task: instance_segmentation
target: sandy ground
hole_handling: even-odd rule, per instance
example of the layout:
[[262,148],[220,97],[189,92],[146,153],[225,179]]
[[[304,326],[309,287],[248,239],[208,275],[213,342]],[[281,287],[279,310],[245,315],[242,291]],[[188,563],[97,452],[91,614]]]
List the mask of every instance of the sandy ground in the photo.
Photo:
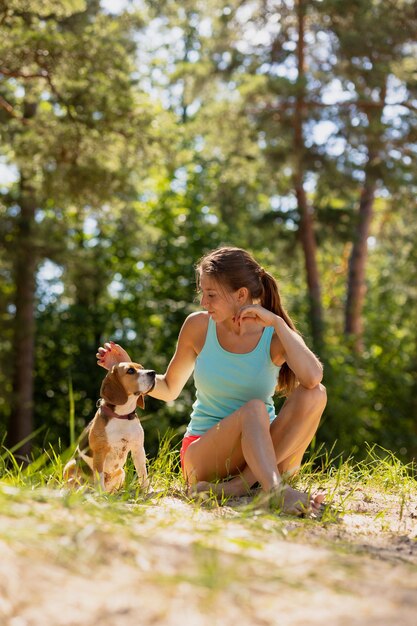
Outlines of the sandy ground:
[[29,501],[11,492],[8,504],[0,515],[0,625],[5,626],[151,626],[200,626],[234,624],[241,626],[295,625],[388,625],[415,626],[417,622],[417,501],[412,497],[404,506],[395,495],[390,497],[357,493],[349,508],[338,521],[322,522],[243,511],[240,504],[207,509],[190,504],[180,498],[163,497],[146,504],[124,502],[116,504],[116,518],[94,501],[84,505],[63,501],[62,496],[45,492]]

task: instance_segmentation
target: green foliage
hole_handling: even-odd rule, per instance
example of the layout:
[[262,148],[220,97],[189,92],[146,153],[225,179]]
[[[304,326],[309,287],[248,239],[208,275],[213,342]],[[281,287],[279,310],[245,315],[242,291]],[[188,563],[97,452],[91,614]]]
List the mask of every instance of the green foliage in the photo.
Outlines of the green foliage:
[[[410,35],[413,21],[407,18],[411,3],[399,3],[394,16],[389,2],[354,2],[347,12],[344,2],[307,3],[307,70],[302,86],[294,73],[296,33],[293,9],[285,2],[271,13],[267,3],[214,2],[148,2],[142,13],[105,14],[96,1],[3,2],[0,9],[0,130],[2,162],[13,165],[17,180],[7,185],[0,181],[0,392],[1,437],[10,415],[15,291],[13,268],[19,255],[19,220],[23,181],[29,180],[36,207],[30,242],[37,261],[35,380],[34,404],[37,447],[69,445],[71,422],[76,437],[93,414],[104,372],[95,365],[96,348],[107,338],[122,343],[136,360],[162,373],[168,367],[184,317],[198,307],[194,285],[194,265],[204,252],[224,243],[247,247],[279,280],[285,305],[310,345],[311,341],[303,257],[298,242],[299,211],[294,198],[294,101],[301,88],[305,93],[303,160],[310,204],[314,211],[326,330],[322,354],[329,402],[317,439],[331,446],[337,438],[336,450],[366,454],[364,441],[374,441],[408,459],[417,453],[417,380],[415,182],[416,117],[413,108],[415,63]],[[355,233],[355,214],[364,174],[364,156],[376,141],[378,186],[368,265],[364,354],[355,357],[343,333],[348,258]],[[177,442],[187,423],[194,395],[191,380],[179,399],[168,406],[149,398],[143,417],[149,454],[156,455],[161,436],[170,431]],[[398,92],[404,105],[394,110],[379,107],[383,85],[391,99]]]

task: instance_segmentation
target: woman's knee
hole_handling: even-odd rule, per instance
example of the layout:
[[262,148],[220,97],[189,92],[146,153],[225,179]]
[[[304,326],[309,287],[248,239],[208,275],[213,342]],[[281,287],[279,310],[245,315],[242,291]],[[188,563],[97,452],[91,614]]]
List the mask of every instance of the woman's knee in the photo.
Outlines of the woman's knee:
[[319,405],[324,408],[326,406],[327,402],[327,391],[325,386],[321,383],[320,383],[314,388],[315,392],[315,396]]
[[327,403],[327,392],[325,386],[320,383],[312,388],[302,388],[302,392],[306,399],[313,408],[324,409]]
[[266,405],[262,400],[258,399],[252,399],[243,405],[242,409],[244,418],[251,420],[255,419],[260,422],[265,423],[269,425],[270,420],[268,411]]

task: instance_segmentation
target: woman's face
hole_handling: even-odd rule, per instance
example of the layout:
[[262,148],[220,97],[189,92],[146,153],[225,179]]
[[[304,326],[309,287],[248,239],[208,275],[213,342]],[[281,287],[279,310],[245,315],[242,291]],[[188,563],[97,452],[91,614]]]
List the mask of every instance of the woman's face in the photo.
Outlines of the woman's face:
[[234,316],[240,308],[239,297],[239,291],[235,292],[228,291],[224,285],[220,284],[208,275],[202,273],[200,277],[201,299],[201,305],[209,314],[215,322],[221,322]]

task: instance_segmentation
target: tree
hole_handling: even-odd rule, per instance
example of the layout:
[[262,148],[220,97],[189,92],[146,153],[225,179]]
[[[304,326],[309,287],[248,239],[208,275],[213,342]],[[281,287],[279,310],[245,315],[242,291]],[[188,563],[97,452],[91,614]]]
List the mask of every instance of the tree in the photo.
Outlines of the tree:
[[29,438],[33,429],[33,372],[35,329],[35,297],[38,269],[43,258],[62,261],[64,233],[60,220],[69,208],[88,205],[99,207],[115,195],[129,197],[134,188],[132,177],[138,158],[144,154],[145,137],[152,141],[150,129],[154,111],[147,98],[134,88],[135,50],[131,31],[140,25],[139,16],[124,13],[117,18],[103,13],[97,1],[68,0],[64,2],[49,1],[35,7],[23,0],[3,3],[0,16],[1,40],[0,92],[2,152],[18,172],[18,182],[3,197],[7,218],[14,232],[5,240],[13,262],[15,316],[11,350],[14,364],[12,406],[9,423],[9,445],[24,441],[20,453],[27,454],[30,449]]
[[[208,165],[221,167],[217,203],[223,221],[258,232],[265,242],[265,236],[273,241],[293,237],[293,226],[296,225],[305,261],[305,269],[310,306],[309,315],[313,340],[318,351],[323,343],[323,318],[314,224],[314,211],[306,190],[306,183],[311,165],[304,135],[308,114],[307,101],[313,74],[317,69],[317,60],[307,66],[305,32],[310,28],[311,18],[307,18],[307,4],[298,2],[296,9],[279,2],[279,13],[276,4],[231,2],[227,6],[215,0],[203,6],[193,3],[179,6],[169,1],[149,3],[165,16],[164,29],[175,28],[183,33],[182,45],[176,40],[169,53],[169,67],[174,67],[171,83],[180,89],[181,97],[177,105],[187,112],[188,123],[192,120],[191,130],[200,141],[200,156]],[[269,197],[280,195],[296,197],[297,209],[290,212],[271,210]],[[256,36],[255,29],[261,32],[266,44],[251,43]],[[296,78],[284,77],[294,65],[298,69]],[[214,158],[210,159],[209,148],[215,142]],[[229,174],[238,184],[230,184]],[[229,161],[234,146],[238,148]],[[284,169],[290,170],[290,174],[282,175]],[[255,179],[253,187],[247,183]],[[278,245],[274,255],[282,248]],[[235,135],[241,139],[235,143]]]
[[338,0],[330,0],[319,4],[324,16],[324,22],[328,24],[332,44],[334,81],[340,81],[344,94],[344,101],[338,104],[339,135],[346,141],[346,149],[340,162],[360,184],[360,195],[350,256],[345,315],[345,334],[353,340],[354,349],[359,353],[363,350],[363,310],[365,302],[366,286],[367,242],[370,235],[375,199],[379,190],[396,188],[405,174],[403,159],[413,151],[412,145],[415,123],[407,118],[417,110],[410,95],[413,68],[410,64],[410,53],[415,44],[415,3],[406,0],[394,4],[391,0],[370,2],[366,0],[357,0],[349,5],[347,12],[345,3]]
[[303,134],[306,112],[306,78],[305,55],[306,3],[302,0],[298,0],[296,8],[297,14],[297,70],[298,74],[293,126],[294,139],[293,143],[295,156],[294,179],[294,187],[300,215],[299,229],[300,239],[304,253],[308,292],[310,303],[311,322],[312,334],[315,347],[320,351],[323,346],[323,315],[321,297],[321,289],[317,258],[317,248],[313,217],[313,209],[309,202],[305,187],[305,140]]

